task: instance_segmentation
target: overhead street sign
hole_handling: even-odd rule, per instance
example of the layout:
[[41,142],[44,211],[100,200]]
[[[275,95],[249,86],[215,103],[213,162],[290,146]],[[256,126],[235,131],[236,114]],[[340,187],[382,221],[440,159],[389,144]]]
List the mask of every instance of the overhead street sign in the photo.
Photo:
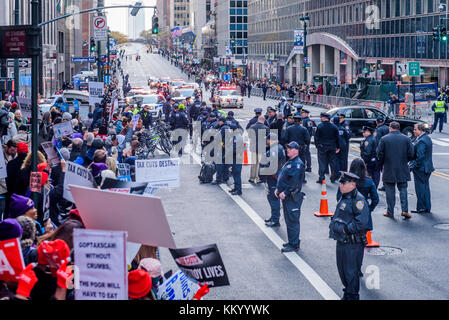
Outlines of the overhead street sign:
[[409,76],[420,76],[420,62],[409,62],[409,68],[408,73],[409,71]]
[[[28,61],[26,60],[19,60],[19,67],[23,68],[27,68],[29,65]],[[7,60],[7,67],[14,67],[14,60]]]
[[93,17],[93,29],[94,39],[97,41],[107,41],[108,30],[106,17],[104,16],[99,16],[97,17]]
[[94,57],[72,57],[71,59],[72,63],[94,63],[96,62],[96,58]]

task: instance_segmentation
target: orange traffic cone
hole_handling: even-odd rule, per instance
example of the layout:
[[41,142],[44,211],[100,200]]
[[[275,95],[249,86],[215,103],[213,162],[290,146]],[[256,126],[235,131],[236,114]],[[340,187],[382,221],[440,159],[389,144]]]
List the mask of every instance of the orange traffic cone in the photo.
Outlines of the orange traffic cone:
[[371,237],[371,232],[369,231],[367,231],[366,235],[368,244],[367,242],[366,248],[367,247],[378,247],[380,246],[378,242],[373,241]]
[[247,145],[248,144],[244,143],[244,150],[243,161],[243,165],[248,165],[250,164],[248,160]]
[[320,217],[327,217],[332,216],[335,214],[331,212],[329,212],[328,208],[327,195],[325,179],[324,181],[323,179],[321,195],[322,194],[320,205],[320,211],[318,212],[314,212],[314,215]]

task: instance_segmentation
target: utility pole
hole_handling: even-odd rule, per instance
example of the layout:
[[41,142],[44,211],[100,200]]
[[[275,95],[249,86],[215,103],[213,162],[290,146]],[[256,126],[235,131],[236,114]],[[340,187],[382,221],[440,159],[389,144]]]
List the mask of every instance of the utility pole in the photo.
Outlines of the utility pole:
[[[101,41],[98,41],[97,44],[97,66],[98,82],[102,82],[104,81],[101,69]],[[96,7],[104,7],[104,0],[98,0],[98,6]],[[102,16],[103,14],[101,10],[98,10],[98,16]]]
[[[20,82],[20,77],[19,72],[20,74],[19,65],[19,59],[15,58],[17,59],[14,59],[14,102],[18,102],[17,98],[19,94],[20,86],[19,88],[20,85],[19,80]],[[19,0],[15,0],[15,7],[14,11],[15,19],[15,25],[19,25],[20,23],[20,17]]]
[[107,73],[110,78],[110,68],[111,64],[110,59],[110,31],[108,27],[107,36],[107,62],[108,64]]
[[307,23],[306,21],[310,20],[309,16],[308,15],[304,15],[300,17],[300,21],[303,21],[304,31],[304,39],[303,56],[304,74],[304,83],[308,84],[307,83],[307,73],[306,60],[308,63],[307,49],[307,45],[306,41],[307,35]]

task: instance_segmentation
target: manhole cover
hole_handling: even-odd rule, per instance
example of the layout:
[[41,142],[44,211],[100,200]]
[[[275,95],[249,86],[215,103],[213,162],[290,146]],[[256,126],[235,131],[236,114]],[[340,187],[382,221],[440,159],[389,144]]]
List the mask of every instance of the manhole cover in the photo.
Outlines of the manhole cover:
[[393,255],[402,253],[403,250],[399,248],[391,247],[377,247],[375,248],[367,248],[365,249],[367,254],[379,256],[389,255]]
[[449,223],[441,223],[434,225],[434,228],[442,230],[449,230]]

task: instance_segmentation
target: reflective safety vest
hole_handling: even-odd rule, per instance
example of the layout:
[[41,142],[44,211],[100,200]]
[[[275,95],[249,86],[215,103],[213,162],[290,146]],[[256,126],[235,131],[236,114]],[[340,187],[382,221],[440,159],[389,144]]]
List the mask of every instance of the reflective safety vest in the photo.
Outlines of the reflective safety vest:
[[445,102],[443,101],[438,101],[434,103],[436,104],[435,105],[434,112],[437,113],[444,113],[446,111],[445,106]]

